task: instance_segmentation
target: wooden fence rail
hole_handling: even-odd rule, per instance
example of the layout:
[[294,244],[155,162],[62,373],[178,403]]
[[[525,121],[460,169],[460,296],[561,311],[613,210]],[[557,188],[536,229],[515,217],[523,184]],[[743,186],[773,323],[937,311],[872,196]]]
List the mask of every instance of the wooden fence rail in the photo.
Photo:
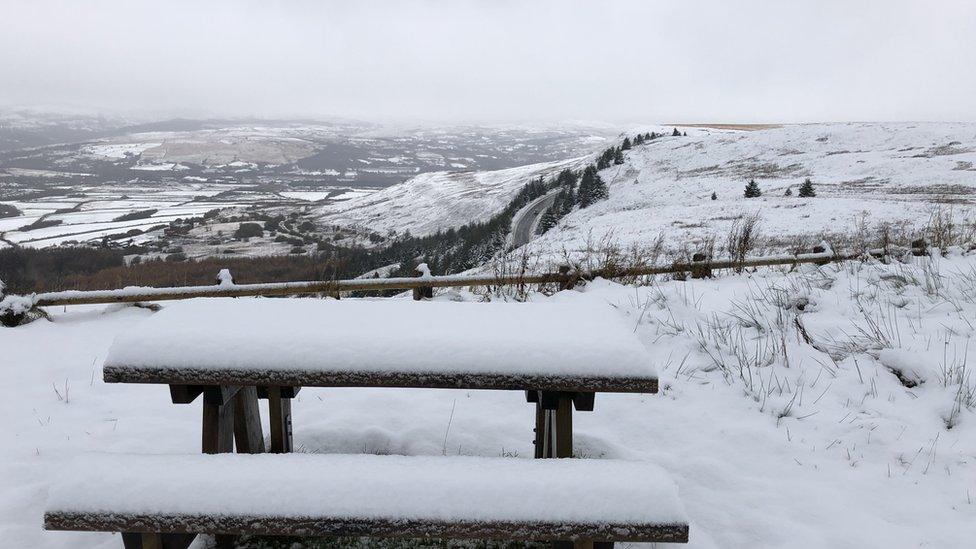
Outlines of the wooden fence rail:
[[927,254],[924,243],[915,243],[913,248],[879,249],[856,253],[835,253],[818,247],[810,254],[775,256],[741,260],[702,260],[700,255],[695,257],[696,261],[656,265],[576,271],[564,266],[555,272],[502,275],[489,274],[433,276],[427,271],[420,272],[418,277],[310,281],[249,284],[233,284],[222,271],[220,284],[207,286],[173,287],[166,288],[134,287],[112,290],[47,292],[23,297],[31,301],[33,307],[147,302],[207,297],[278,296],[308,294],[338,295],[342,292],[399,290],[414,290],[414,299],[430,297],[433,288],[520,285],[558,284],[561,289],[571,288],[577,281],[598,278],[630,278],[653,275],[687,273],[694,278],[710,277],[715,269],[740,269],[769,266],[790,266],[804,264],[821,264],[858,259],[867,256],[881,257],[894,253],[921,255]]

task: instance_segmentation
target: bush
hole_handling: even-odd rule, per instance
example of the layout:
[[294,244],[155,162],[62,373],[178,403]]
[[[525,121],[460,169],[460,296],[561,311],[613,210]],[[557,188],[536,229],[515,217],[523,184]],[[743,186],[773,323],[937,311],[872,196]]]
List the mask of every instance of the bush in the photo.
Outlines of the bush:
[[124,214],[113,219],[115,222],[137,220],[150,218],[153,215],[158,212],[158,209],[149,209],[145,210],[137,211]]
[[262,237],[264,231],[261,225],[257,223],[241,223],[234,233],[234,238],[240,240],[252,237]]
[[0,203],[0,218],[12,217],[16,217],[22,215],[22,211],[12,205]]

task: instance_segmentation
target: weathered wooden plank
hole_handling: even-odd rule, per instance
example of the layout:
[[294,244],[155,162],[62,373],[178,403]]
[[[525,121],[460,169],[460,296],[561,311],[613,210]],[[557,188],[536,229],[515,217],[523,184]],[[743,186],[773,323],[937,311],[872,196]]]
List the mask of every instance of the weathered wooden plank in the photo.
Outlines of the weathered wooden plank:
[[576,392],[572,397],[573,405],[577,411],[593,411],[595,402],[595,392]]
[[[225,297],[270,296],[324,293],[331,295],[340,292],[363,291],[403,290],[424,287],[461,287],[558,283],[562,289],[571,288],[577,281],[597,278],[621,278],[692,271],[700,268],[696,262],[681,262],[665,265],[654,265],[595,270],[585,273],[571,273],[568,269],[557,272],[503,276],[489,275],[414,277],[246,284],[223,287],[217,285],[168,288],[149,288],[139,292],[128,290],[72,291],[41,293],[35,296],[36,306],[57,306],[85,304],[140,302],[187,299],[199,297]],[[904,252],[919,256],[926,254],[925,241],[916,241],[911,248],[873,249],[866,252],[803,254],[796,256],[779,256],[747,259],[743,262],[727,260],[708,261],[707,265],[711,270],[736,268],[835,262],[861,258],[866,254],[880,258],[895,252]],[[10,319],[11,325],[17,325]]]
[[240,389],[240,385],[228,384],[212,384],[203,388],[204,401],[214,404],[221,405],[230,403]]
[[150,547],[159,547],[163,549],[186,549],[191,545],[197,534],[194,533],[180,534],[141,533],[137,532],[126,532],[121,534],[124,548],[127,549],[144,549]]
[[544,457],[545,445],[546,441],[545,437],[546,431],[546,417],[547,411],[543,409],[541,403],[536,398],[535,415],[534,442],[534,456],[536,459]]
[[302,386],[325,387],[442,388],[446,389],[525,390],[555,392],[592,392],[657,393],[659,379],[651,377],[615,376],[552,375],[476,373],[433,373],[417,372],[321,370],[303,370],[211,369],[187,367],[146,367],[106,366],[103,371],[104,380],[109,383],[151,383],[185,385],[236,385],[292,387]]
[[234,401],[232,400],[222,405],[209,402],[204,398],[203,407],[202,434],[202,452],[210,454],[233,452],[234,436]]
[[486,522],[454,521],[449,522],[408,519],[356,519],[321,517],[212,516],[206,515],[129,515],[114,513],[88,513],[50,512],[45,515],[45,528],[49,530],[100,531],[131,531],[141,529],[164,533],[192,533],[207,532],[217,534],[248,535],[321,536],[417,537],[460,539],[493,539],[527,541],[575,540],[686,543],[688,539],[688,524],[679,524],[546,522],[490,521]]
[[269,408],[271,453],[288,453],[293,451],[291,400],[282,396],[283,387],[268,387],[268,397]]
[[133,532],[125,532],[121,533],[124,549],[142,549],[142,534]]
[[144,533],[141,535],[142,541],[142,545],[141,543],[143,549],[163,549],[162,535],[157,533]]
[[572,414],[573,411],[572,396],[561,396],[558,408],[553,413],[555,421],[555,458],[571,458],[573,449]]
[[180,385],[172,384],[168,387],[170,388],[171,400],[173,404],[189,404],[195,401],[197,397],[203,393],[205,387],[190,385]]
[[265,448],[256,387],[243,387],[238,391],[234,403],[234,437],[236,444],[237,453],[265,453]]
[[[280,388],[282,398],[295,398],[301,389],[301,386],[285,386]],[[258,399],[268,399],[268,387],[264,386],[256,386]]]

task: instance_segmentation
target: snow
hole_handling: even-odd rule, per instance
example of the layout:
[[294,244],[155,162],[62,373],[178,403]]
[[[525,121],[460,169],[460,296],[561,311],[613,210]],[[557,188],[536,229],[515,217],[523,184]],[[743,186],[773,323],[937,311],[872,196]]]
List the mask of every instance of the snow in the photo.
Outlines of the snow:
[[94,156],[113,159],[120,159],[124,158],[128,155],[138,156],[150,149],[160,147],[163,143],[155,142],[141,142],[139,143],[114,143],[93,145],[86,147],[86,152]]
[[656,374],[644,350],[630,328],[604,308],[562,304],[478,303],[253,299],[240,300],[198,300],[176,309],[169,308],[118,336],[106,359],[104,367],[127,370],[192,367],[195,371],[240,369],[324,371],[619,376],[654,378]]
[[441,229],[487,219],[505,207],[523,186],[540,175],[553,176],[563,169],[580,167],[584,159],[577,158],[565,161],[538,164],[496,171],[474,172],[437,172],[420,174],[403,183],[363,196],[356,196],[342,202],[321,207],[318,213],[326,223],[363,227],[382,233],[392,230],[400,232],[408,230],[415,235],[427,235]]
[[[926,223],[935,207],[952,208],[958,219],[976,218],[976,123],[834,123],[775,126],[753,131],[685,127],[688,137],[663,137],[625,151],[625,163],[600,172],[609,186],[610,199],[567,215],[557,227],[538,238],[532,249],[555,254],[585,248],[588,240],[600,241],[608,236],[621,246],[650,244],[664,232],[671,247],[717,235],[723,241],[733,220],[758,211],[762,217],[761,231],[785,242],[798,235],[851,231],[856,223],[903,222],[911,227]],[[320,208],[325,222],[363,227],[380,232],[409,229],[412,234],[423,235],[475,221],[484,221],[502,210],[520,188],[541,175],[552,176],[564,167],[578,168],[595,160],[590,156],[559,164],[544,164],[491,172],[425,173],[368,196]],[[764,194],[760,199],[743,199],[743,187],[750,178],[756,178]],[[795,195],[806,177],[810,177],[819,196],[804,200]],[[650,131],[671,133],[671,127],[638,127],[629,135]],[[793,197],[782,196],[792,186]],[[719,199],[709,200],[713,190]]]
[[230,287],[234,286],[233,277],[229,269],[223,268],[218,273],[217,278],[219,287]]
[[299,518],[303,517],[358,518],[395,520],[560,522],[598,524],[621,522],[640,524],[681,524],[687,520],[675,486],[663,470],[647,462],[615,460],[548,460],[471,457],[416,456],[282,455],[108,455],[84,455],[69,467],[54,484],[46,510],[54,512],[91,512],[137,514],[173,514]]
[[[849,123],[792,125],[753,131],[741,131],[688,128],[688,137],[663,137],[625,151],[625,163],[600,171],[610,190],[610,199],[573,212],[533,244],[536,249],[557,251],[581,249],[590,239],[598,242],[608,236],[621,246],[650,244],[663,233],[671,246],[715,236],[723,241],[733,221],[745,215],[760,213],[762,233],[787,243],[792,237],[853,231],[860,222],[871,228],[881,222],[915,227],[926,224],[935,208],[952,209],[957,219],[976,219],[976,171],[964,167],[976,163],[976,123]],[[811,178],[818,197],[804,200],[795,195],[805,178]],[[762,198],[743,199],[743,187],[753,177],[763,190]],[[788,187],[793,189],[793,196],[783,196]],[[714,190],[718,200],[709,200]]]
[[0,315],[5,314],[9,312],[15,315],[23,314],[27,312],[33,307],[35,302],[33,295],[25,296],[12,295],[2,296],[4,287],[0,282],[0,295],[3,299],[0,299]]
[[[855,262],[819,267],[807,265],[788,272],[772,269],[708,280],[664,281],[636,288],[601,280],[549,297],[533,293],[529,306],[571,304],[613,314],[639,339],[660,376],[660,395],[598,394],[593,412],[574,413],[574,453],[588,460],[625,460],[658,465],[675,481],[690,522],[690,548],[969,547],[976,535],[976,417],[973,412],[970,344],[976,308],[976,255],[951,249],[949,257],[917,258],[908,263]],[[4,443],[0,449],[0,546],[57,549],[75,547],[118,548],[118,535],[42,531],[41,521],[51,483],[72,459],[87,452],[185,454],[200,452],[200,405],[174,406],[165,386],[103,383],[97,370],[117,334],[150,323],[165,314],[221,305],[212,299],[165,303],[159,314],[138,308],[84,306],[47,309],[52,319],[0,330],[0,367],[9,390],[0,402]],[[313,454],[377,454],[415,456],[531,456],[534,409],[519,392],[306,387],[293,404],[296,449]],[[913,388],[904,386],[886,362],[889,354],[911,356],[910,364],[927,379]],[[426,303],[393,300],[405,310],[479,297],[456,291]],[[236,306],[259,301],[296,301],[245,299],[223,300]],[[347,301],[312,302],[332,307]]]

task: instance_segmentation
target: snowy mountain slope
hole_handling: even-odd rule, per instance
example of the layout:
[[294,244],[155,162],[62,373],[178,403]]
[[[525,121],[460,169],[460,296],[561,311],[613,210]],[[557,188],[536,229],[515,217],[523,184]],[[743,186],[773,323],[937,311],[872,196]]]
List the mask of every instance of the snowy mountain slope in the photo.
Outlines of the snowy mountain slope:
[[[787,239],[791,236],[850,230],[861,219],[869,226],[881,221],[917,224],[927,222],[935,205],[952,208],[956,218],[964,218],[976,211],[976,123],[850,123],[797,125],[751,131],[686,128],[688,137],[663,137],[625,151],[625,163],[600,172],[609,185],[610,199],[567,215],[561,223],[537,241],[538,246],[555,249],[579,247],[586,239],[610,234],[621,244],[648,242],[663,233],[670,244],[717,234],[722,239],[733,219],[759,211],[764,234]],[[760,199],[743,199],[743,187],[750,178],[756,178],[764,193]],[[796,197],[799,185],[809,176],[819,196],[810,200]],[[783,197],[787,188],[792,188],[793,196]],[[718,200],[709,199],[714,191]]]
[[474,221],[486,220],[504,208],[523,185],[541,176],[550,178],[564,168],[576,169],[586,164],[590,157],[580,157],[563,161],[537,164],[494,171],[470,172],[438,172],[421,174],[405,182],[369,195],[321,207],[320,218],[326,223],[365,228],[382,233],[407,231],[418,236],[434,233],[438,230],[462,225]]

